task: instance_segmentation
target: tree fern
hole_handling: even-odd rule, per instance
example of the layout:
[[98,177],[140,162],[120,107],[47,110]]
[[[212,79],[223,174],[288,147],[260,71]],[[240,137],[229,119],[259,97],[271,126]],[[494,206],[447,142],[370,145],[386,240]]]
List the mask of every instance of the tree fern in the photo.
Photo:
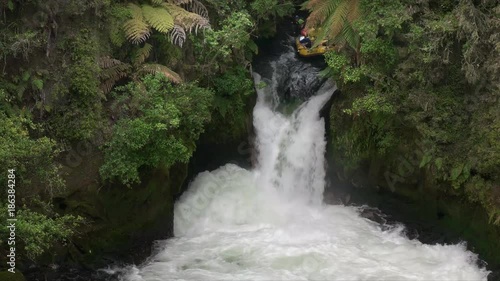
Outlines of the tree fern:
[[125,22],[124,26],[124,30],[126,34],[127,39],[131,41],[132,43],[137,44],[145,41],[149,37],[151,32],[150,27],[144,20],[142,8],[134,4],[130,3],[128,7],[131,14],[132,18]]
[[160,4],[164,3],[164,0],[150,0],[151,3],[155,5],[162,5]]
[[146,45],[138,50],[134,57],[134,67],[131,65],[122,61],[108,57],[103,57],[99,59],[98,63],[101,69],[100,76],[101,83],[100,88],[105,94],[111,91],[116,83],[120,79],[128,77],[136,81],[140,81],[140,77],[147,74],[160,74],[165,76],[171,81],[175,83],[181,83],[182,81],[180,76],[169,68],[160,64],[149,64],[143,63],[150,53],[152,48],[151,44],[144,44]]
[[336,42],[342,43],[343,42],[347,43],[348,45],[357,50],[360,46],[360,39],[361,39],[359,35],[354,29],[352,25],[348,23],[345,23],[341,32],[341,36],[337,36],[337,38]]
[[106,69],[121,63],[123,63],[119,60],[115,59],[108,56],[104,56],[106,57],[102,57],[98,60],[98,64],[101,69]]
[[166,2],[171,4],[178,5],[186,4],[192,1],[193,0],[166,0]]
[[166,33],[170,31],[174,27],[174,23],[172,15],[168,11],[162,7],[154,7],[147,5],[143,5],[142,8],[143,14],[146,21],[149,25],[158,31],[162,33]]
[[[359,0],[310,0],[305,2],[303,6],[304,9],[310,10],[310,15],[307,20],[307,27],[321,27],[318,33],[316,45],[324,39],[334,39],[334,41],[338,41],[338,36],[342,37],[346,31],[344,30],[353,31],[352,24],[360,15],[359,8]],[[351,44],[353,41],[351,37],[347,43]],[[351,27],[344,28],[349,25]],[[356,48],[356,45],[351,47]]]
[[136,66],[140,65],[145,62],[145,61],[149,56],[152,49],[152,45],[147,43],[145,43],[145,44],[142,48],[138,49],[134,55],[133,60],[133,65]]
[[173,29],[170,31],[169,35],[170,41],[171,39],[172,44],[178,45],[178,46],[182,47],[186,39],[186,34],[184,28],[178,25],[175,25]]
[[303,9],[309,10],[311,12],[307,20],[307,24],[313,26],[319,25],[324,22],[328,15],[335,11],[339,4],[345,0],[308,0],[303,5]]
[[132,18],[125,22],[123,27],[128,40],[135,44],[142,43],[148,39],[151,33],[151,29],[154,29],[161,33],[168,34],[173,44],[182,46],[186,38],[186,31],[197,33],[198,29],[209,28],[210,26],[208,16],[208,12],[205,6],[200,2],[196,0],[149,0],[152,5],[144,5],[140,6],[130,3],[128,7]]
[[118,80],[128,76],[130,72],[131,66],[118,60],[108,57],[103,57],[99,59],[99,65],[102,70],[100,73],[101,84],[100,87],[103,92],[105,93],[109,93]]
[[178,74],[167,67],[163,65],[159,64],[145,64],[137,71],[136,75],[153,74],[161,74],[163,75],[171,81],[175,83],[180,83],[183,81],[182,80]]
[[199,1],[195,0],[192,0],[185,3],[181,6],[187,10],[193,13],[197,14],[206,19],[208,19],[208,11],[204,5]]
[[175,24],[183,28],[189,32],[195,31],[196,33],[200,29],[210,27],[209,20],[201,15],[188,11],[179,6],[174,5],[170,4],[164,4],[163,6],[171,12],[174,18]]

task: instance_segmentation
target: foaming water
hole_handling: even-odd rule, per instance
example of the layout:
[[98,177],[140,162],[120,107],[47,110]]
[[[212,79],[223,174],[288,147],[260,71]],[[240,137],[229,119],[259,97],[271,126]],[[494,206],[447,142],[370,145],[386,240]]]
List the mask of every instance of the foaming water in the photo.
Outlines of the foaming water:
[[[335,88],[329,81],[321,84],[315,94],[288,116],[276,111],[280,98],[276,84],[283,80],[284,70],[276,66],[280,61],[274,63],[273,77],[263,78],[255,73],[255,81],[257,85],[267,84],[264,88],[258,90],[258,99],[254,111],[258,165],[252,170],[246,170],[230,163],[214,171],[200,173],[175,205],[174,226],[175,238],[158,242],[155,254],[142,266],[130,268],[122,280],[129,281],[190,280],[486,280],[487,270],[476,266],[477,256],[466,250],[464,245],[428,245],[406,238],[401,227],[383,230],[379,225],[359,215],[359,208],[354,207],[326,205],[321,202],[325,181],[324,155],[326,142],[324,121],[319,117],[319,111],[331,96]],[[294,57],[286,54],[279,60],[290,60]]]

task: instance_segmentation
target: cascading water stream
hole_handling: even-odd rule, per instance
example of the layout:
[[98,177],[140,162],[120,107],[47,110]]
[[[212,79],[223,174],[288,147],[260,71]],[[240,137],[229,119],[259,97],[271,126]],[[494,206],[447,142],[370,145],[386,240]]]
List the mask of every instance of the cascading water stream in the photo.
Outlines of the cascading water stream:
[[[428,245],[406,238],[401,227],[383,230],[381,226],[359,215],[359,208],[354,207],[326,205],[321,202],[325,181],[324,155],[326,142],[324,121],[319,117],[319,111],[329,99],[335,88],[329,81],[319,83],[317,79],[308,84],[308,89],[315,89],[316,94],[300,105],[290,116],[280,113],[277,109],[280,104],[280,83],[290,83],[296,73],[281,64],[288,63],[300,64],[292,53],[286,53],[273,63],[272,77],[263,78],[258,74],[254,75],[258,91],[258,99],[254,111],[254,121],[258,162],[254,170],[246,170],[232,164],[225,165],[214,171],[200,173],[175,205],[174,238],[158,242],[156,252],[144,265],[130,269],[121,279],[127,281],[194,280],[485,280],[488,272],[476,265],[477,256],[466,250],[465,245]],[[305,73],[315,76],[314,69]]]

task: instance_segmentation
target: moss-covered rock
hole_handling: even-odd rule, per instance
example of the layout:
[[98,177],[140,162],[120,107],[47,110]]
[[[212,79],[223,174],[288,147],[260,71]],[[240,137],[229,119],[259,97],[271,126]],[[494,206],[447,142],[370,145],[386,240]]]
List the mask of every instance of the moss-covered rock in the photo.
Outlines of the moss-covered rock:
[[[500,226],[497,221],[500,208],[499,198],[500,186],[494,184],[494,177],[479,173],[479,169],[460,165],[459,157],[464,146],[471,144],[455,137],[454,142],[434,144],[442,148],[439,157],[429,153],[427,141],[411,123],[407,123],[397,131],[390,146],[383,146],[389,143],[382,140],[389,137],[391,130],[387,131],[385,125],[390,127],[391,121],[386,121],[384,126],[375,125],[380,116],[367,114],[361,115],[346,114],[345,110],[351,108],[359,93],[359,89],[345,88],[342,93],[335,97],[329,112],[329,127],[327,159],[329,163],[330,187],[325,198],[332,202],[368,204],[392,215],[395,219],[421,232],[427,233],[427,238],[420,235],[419,239],[429,243],[456,243],[466,240],[468,247],[489,263],[491,269],[500,269],[500,239]],[[470,128],[464,127],[464,131]]]
[[8,271],[3,271],[1,272],[0,273],[0,280],[5,281],[26,281],[25,277],[24,276],[21,272],[18,272],[12,273]]
[[88,222],[78,230],[79,234],[73,241],[60,244],[52,252],[45,255],[42,263],[71,264],[84,264],[92,267],[105,265],[111,260],[122,260],[128,262],[139,262],[150,254],[152,241],[171,237],[173,229],[173,207],[175,195],[180,191],[187,174],[187,164],[178,164],[168,169],[160,169],[142,173],[143,182],[137,186],[128,187],[118,184],[101,184],[98,180],[98,170],[102,161],[102,156],[100,152],[96,151],[83,157],[80,165],[67,171],[68,189],[66,195],[54,199],[55,206],[62,213],[68,213],[83,216]]

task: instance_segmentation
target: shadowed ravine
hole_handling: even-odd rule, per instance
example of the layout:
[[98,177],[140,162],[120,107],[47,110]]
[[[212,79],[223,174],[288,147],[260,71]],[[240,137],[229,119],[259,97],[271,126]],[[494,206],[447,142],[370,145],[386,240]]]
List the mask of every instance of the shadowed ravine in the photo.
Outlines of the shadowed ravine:
[[[318,113],[336,89],[332,82],[321,82],[317,77],[318,69],[298,60],[291,49],[270,63],[269,73],[254,74],[258,97],[253,120],[256,134],[257,164],[251,171],[229,163],[214,171],[200,173],[175,205],[174,238],[157,242],[155,253],[142,265],[121,269],[123,281],[196,280],[486,280],[487,270],[477,266],[477,256],[462,245],[427,245],[405,237],[402,227],[384,227],[359,215],[361,208],[323,204],[323,192],[325,185],[325,123]],[[304,101],[293,109],[287,106],[285,97]]]

